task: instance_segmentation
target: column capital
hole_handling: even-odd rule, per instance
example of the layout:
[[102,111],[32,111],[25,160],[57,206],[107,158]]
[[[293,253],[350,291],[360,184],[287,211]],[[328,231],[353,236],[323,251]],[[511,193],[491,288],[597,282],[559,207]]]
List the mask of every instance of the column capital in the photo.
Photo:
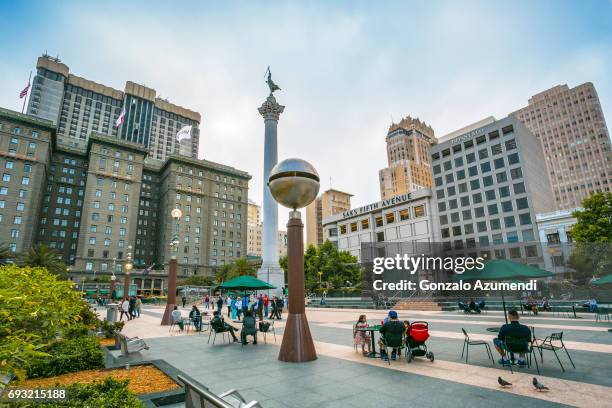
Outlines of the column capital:
[[265,120],[271,119],[277,121],[278,121],[281,113],[283,113],[285,106],[278,104],[272,93],[267,98],[265,102],[258,109],[259,112]]

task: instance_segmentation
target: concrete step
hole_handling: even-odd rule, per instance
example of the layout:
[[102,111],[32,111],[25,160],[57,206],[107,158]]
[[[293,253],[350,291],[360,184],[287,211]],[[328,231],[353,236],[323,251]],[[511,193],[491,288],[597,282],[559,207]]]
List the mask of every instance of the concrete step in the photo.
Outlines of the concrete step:
[[408,310],[429,311],[440,311],[441,307],[436,302],[423,300],[399,300],[394,307],[395,309],[402,310]]

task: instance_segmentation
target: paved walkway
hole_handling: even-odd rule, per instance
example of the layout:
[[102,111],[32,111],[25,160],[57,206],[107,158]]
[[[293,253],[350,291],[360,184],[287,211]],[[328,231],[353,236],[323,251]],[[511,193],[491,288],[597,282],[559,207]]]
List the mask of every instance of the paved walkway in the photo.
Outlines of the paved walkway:
[[[372,406],[387,407],[418,405],[438,407],[465,405],[472,407],[509,406],[560,406],[609,407],[612,393],[612,334],[607,331],[612,325],[585,319],[553,318],[547,314],[521,319],[525,324],[536,327],[536,337],[543,337],[554,331],[564,331],[564,337],[577,368],[572,368],[566,356],[560,356],[567,372],[563,373],[551,352],[545,352],[541,376],[537,374],[535,368],[516,370],[514,374],[487,359],[483,348],[471,347],[469,365],[460,357],[463,340],[460,329],[464,327],[475,338],[490,340],[493,336],[485,328],[499,326],[503,321],[501,314],[468,316],[454,312],[399,312],[401,320],[425,320],[430,322],[432,336],[427,343],[436,356],[434,364],[422,358],[408,365],[404,360],[392,361],[391,366],[379,359],[368,359],[355,352],[351,344],[352,325],[359,314],[366,313],[371,323],[379,322],[386,314],[380,311],[308,309],[307,313],[319,357],[318,361],[302,364],[281,363],[277,359],[284,323],[276,321],[277,343],[268,337],[269,344],[248,345],[242,348],[237,344],[207,344],[208,334],[168,332],[168,327],[158,325],[164,308],[145,308],[142,318],[127,322],[124,332],[128,335],[146,338],[151,349],[141,354],[144,359],[162,358],[218,393],[235,387],[249,400],[257,400],[265,407],[368,407]],[[549,392],[536,392],[530,384],[533,376],[551,388]],[[497,383],[498,375],[511,382],[513,386],[502,390]]]

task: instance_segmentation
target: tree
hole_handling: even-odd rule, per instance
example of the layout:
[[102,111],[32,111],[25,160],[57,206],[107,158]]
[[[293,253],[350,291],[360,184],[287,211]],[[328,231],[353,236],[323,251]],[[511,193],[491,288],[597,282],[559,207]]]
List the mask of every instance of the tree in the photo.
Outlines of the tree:
[[54,250],[43,244],[41,244],[35,247],[31,247],[21,258],[20,263],[22,266],[37,267],[42,267],[47,269],[51,273],[63,278],[67,277],[67,265],[59,259],[58,255]]
[[8,264],[9,262],[14,256],[13,252],[9,249],[8,245],[4,243],[0,244],[0,264],[5,265],[3,264]]
[[[307,291],[314,291],[321,287],[320,282],[326,283],[337,289],[347,285],[347,281],[354,285],[360,281],[361,277],[361,271],[356,258],[346,251],[339,251],[336,246],[329,241],[327,241],[318,248],[311,245],[306,250],[304,257],[305,283]],[[281,267],[287,272],[287,262],[286,257],[280,260]]]
[[253,264],[245,258],[239,258],[231,264],[225,264],[221,269],[217,269],[215,277],[217,282],[220,283],[233,279],[237,277],[246,275],[251,276],[257,276],[257,271]]
[[576,243],[576,246],[569,259],[569,266],[577,272],[572,276],[579,283],[586,284],[590,279],[607,273],[612,265],[612,193],[599,193],[591,196],[583,201],[583,210],[575,211],[572,215],[577,218],[577,222],[569,232]]
[[575,211],[572,215],[577,218],[577,223],[572,227],[571,232],[572,237],[576,242],[583,243],[590,243],[599,242],[612,243],[612,193],[599,193],[590,196],[583,201],[583,210]]
[[72,282],[60,279],[57,275],[50,273],[44,268],[19,267],[14,265],[0,266],[0,337],[0,375],[13,372],[22,378],[24,374],[24,369],[28,362],[46,355],[42,350],[64,334],[68,335],[83,325],[84,321],[85,310],[89,311],[89,307],[80,297],[79,293],[73,289]]
[[214,279],[210,276],[195,275],[184,279],[180,280],[178,284],[180,285],[191,286],[212,286],[214,283]]

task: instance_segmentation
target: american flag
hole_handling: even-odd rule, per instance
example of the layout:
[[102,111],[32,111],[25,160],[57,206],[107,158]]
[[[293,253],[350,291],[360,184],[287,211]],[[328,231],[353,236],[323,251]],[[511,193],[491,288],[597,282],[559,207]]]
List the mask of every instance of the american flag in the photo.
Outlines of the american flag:
[[143,275],[147,275],[148,274],[153,270],[154,264],[152,264],[152,265],[143,270]]
[[31,85],[29,81],[27,85],[20,93],[20,94],[19,98],[21,99],[27,96],[29,89]]

